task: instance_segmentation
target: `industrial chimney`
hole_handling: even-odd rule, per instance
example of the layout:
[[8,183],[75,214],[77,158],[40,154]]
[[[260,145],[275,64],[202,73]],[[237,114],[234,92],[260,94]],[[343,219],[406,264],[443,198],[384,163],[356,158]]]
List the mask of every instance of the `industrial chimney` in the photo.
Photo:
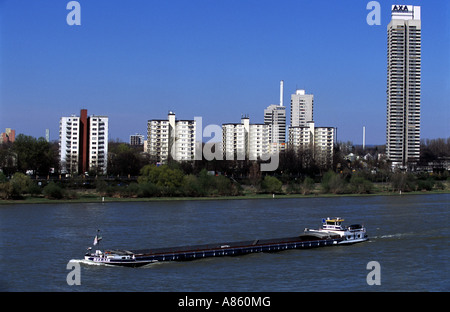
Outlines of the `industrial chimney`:
[[282,79],[280,82],[280,106],[283,106],[283,83],[284,83]]
[[365,138],[366,140],[365,126],[363,126],[363,146],[362,147],[364,152],[365,148]]

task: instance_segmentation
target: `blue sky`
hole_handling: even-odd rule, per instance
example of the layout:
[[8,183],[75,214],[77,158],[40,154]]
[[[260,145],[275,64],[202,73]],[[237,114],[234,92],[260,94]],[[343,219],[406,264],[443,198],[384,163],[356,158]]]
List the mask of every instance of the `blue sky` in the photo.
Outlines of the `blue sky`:
[[0,132],[9,127],[21,133],[37,137],[45,135],[45,129],[49,127],[51,140],[58,140],[60,117],[79,113],[82,108],[88,109],[88,114],[107,115],[110,120],[110,139],[128,140],[130,134],[146,132],[147,120],[166,118],[169,110],[173,110],[179,119],[192,119],[196,116],[203,116],[203,125],[239,122],[241,114],[248,114],[252,123],[263,123],[263,111],[269,104],[279,104],[279,81],[284,80],[284,101],[289,116],[290,95],[298,88],[314,95],[314,119],[317,126],[334,126],[338,128],[338,140],[362,144],[362,127],[366,126],[366,144],[385,144],[386,98],[386,27],[390,20],[390,4],[422,5],[422,138],[450,137],[450,3],[446,0],[381,1],[381,25],[369,26],[366,22],[368,1],[364,0],[269,0],[179,0],[149,1],[81,0],[81,26],[69,26],[66,22],[68,0],[0,0]]

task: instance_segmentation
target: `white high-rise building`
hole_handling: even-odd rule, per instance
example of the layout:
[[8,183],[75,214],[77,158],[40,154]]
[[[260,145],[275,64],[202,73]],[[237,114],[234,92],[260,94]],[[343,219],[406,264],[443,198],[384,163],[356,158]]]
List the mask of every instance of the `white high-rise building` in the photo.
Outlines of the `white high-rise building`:
[[241,123],[228,123],[222,125],[222,143],[223,155],[225,160],[243,160],[247,159],[252,160],[256,160],[269,153],[269,126],[264,124],[250,124],[249,117],[241,117]]
[[264,111],[264,124],[269,126],[269,153],[277,153],[280,151],[285,150],[286,142],[286,109],[283,105],[283,94],[284,82],[282,79],[280,82],[280,102],[278,106],[274,104],[267,107]]
[[265,157],[270,154],[269,141],[269,127],[264,124],[250,124],[249,127],[249,160],[256,160],[264,156]]
[[304,90],[298,89],[295,94],[291,94],[291,100],[290,123],[291,127],[303,126],[307,126],[307,122],[313,121],[313,94],[306,94]]
[[333,164],[334,141],[335,131],[335,127],[314,127],[314,157],[316,164],[324,167],[328,167]]
[[269,105],[264,111],[264,124],[269,125],[269,136],[270,152],[274,153],[285,149],[286,135],[286,109],[284,106],[276,105]]
[[306,123],[306,126],[289,127],[289,147],[296,152],[304,153],[308,152],[318,165],[327,167],[333,163],[333,153],[335,129],[334,127],[315,127],[315,123],[311,121]]
[[167,161],[170,155],[175,160],[193,160],[195,157],[195,142],[196,124],[195,120],[176,120],[174,112],[169,112],[167,120],[152,119],[148,121],[147,136],[147,151],[151,156],[155,157],[158,162],[163,162]]
[[106,174],[107,163],[108,159],[108,122],[109,120],[107,116],[96,116],[94,115],[89,117],[89,154],[88,158],[89,168],[92,170]]
[[289,147],[297,151],[298,149],[304,150],[308,149],[312,150],[314,145],[314,122],[308,122],[306,126],[301,126],[289,127]]
[[241,117],[241,123],[228,123],[222,125],[222,147],[223,151],[224,159],[229,160],[245,160],[248,156],[248,147],[249,125],[249,117]]
[[80,152],[79,149],[80,138],[79,134],[80,128],[80,118],[74,115],[70,117],[60,117],[60,131],[59,152],[61,171],[62,174],[71,173],[78,173]]
[[420,155],[420,137],[421,77],[421,11],[419,6],[405,5],[392,5],[392,18],[387,28],[388,37],[387,44],[387,111],[386,134],[386,150],[388,159],[392,162],[393,167],[406,167],[418,162]]
[[97,116],[93,115],[88,117],[86,109],[82,109],[79,117],[74,115],[70,117],[60,117],[60,133],[59,150],[61,173],[78,174],[84,174],[89,171],[93,171],[103,174],[107,174],[108,138],[108,116]]

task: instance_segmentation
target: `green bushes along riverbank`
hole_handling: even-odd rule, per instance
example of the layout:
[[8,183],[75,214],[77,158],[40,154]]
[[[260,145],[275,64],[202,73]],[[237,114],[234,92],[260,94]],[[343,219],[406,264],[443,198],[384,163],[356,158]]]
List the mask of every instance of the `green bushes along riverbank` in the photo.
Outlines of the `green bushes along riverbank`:
[[357,172],[337,173],[329,171],[318,177],[296,177],[264,175],[258,174],[240,179],[218,174],[212,174],[204,169],[197,174],[186,173],[178,165],[147,165],[142,168],[138,177],[134,179],[130,178],[126,179],[98,177],[93,178],[79,177],[63,180],[50,181],[52,180],[37,181],[22,173],[15,173],[9,180],[0,172],[0,202],[21,202],[25,199],[29,201],[53,200],[96,201],[100,198],[119,199],[198,198],[238,198],[242,197],[249,198],[275,194],[288,196],[317,195],[382,194],[417,192],[449,192],[449,178],[445,175],[420,174],[404,173],[389,173],[382,177],[364,172]]

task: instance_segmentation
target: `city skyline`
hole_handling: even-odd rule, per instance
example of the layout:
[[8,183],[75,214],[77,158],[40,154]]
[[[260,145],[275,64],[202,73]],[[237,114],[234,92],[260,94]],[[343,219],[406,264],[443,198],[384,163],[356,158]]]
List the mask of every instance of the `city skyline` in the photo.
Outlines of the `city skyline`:
[[[300,88],[314,95],[314,119],[318,121],[317,126],[335,126],[338,130],[338,141],[351,141],[355,144],[362,144],[362,128],[366,127],[366,145],[386,143],[386,32],[392,4],[418,5],[422,7],[422,107],[421,138],[449,137],[449,58],[450,52],[448,15],[450,7],[446,1],[381,1],[381,25],[367,25],[366,18],[369,12],[366,6],[369,1],[356,4],[332,1],[282,1],[210,2],[192,1],[188,3],[177,1],[143,3],[138,6],[127,5],[122,1],[108,1],[106,5],[81,0],[81,26],[67,26],[65,0],[59,4],[36,1],[25,4],[15,1],[5,1],[0,4],[1,24],[1,48],[0,128],[11,128],[22,134],[45,137],[45,129],[49,128],[51,141],[59,138],[59,117],[72,115],[84,107],[94,114],[108,115],[110,119],[110,139],[119,138],[126,143],[132,133],[146,133],[147,120],[164,118],[171,109],[182,119],[203,118],[203,125],[227,123],[246,113],[255,123],[264,123],[263,110],[270,105],[279,103],[279,81],[284,80],[284,103],[289,103],[290,96]],[[286,119],[291,118],[287,108]]]

